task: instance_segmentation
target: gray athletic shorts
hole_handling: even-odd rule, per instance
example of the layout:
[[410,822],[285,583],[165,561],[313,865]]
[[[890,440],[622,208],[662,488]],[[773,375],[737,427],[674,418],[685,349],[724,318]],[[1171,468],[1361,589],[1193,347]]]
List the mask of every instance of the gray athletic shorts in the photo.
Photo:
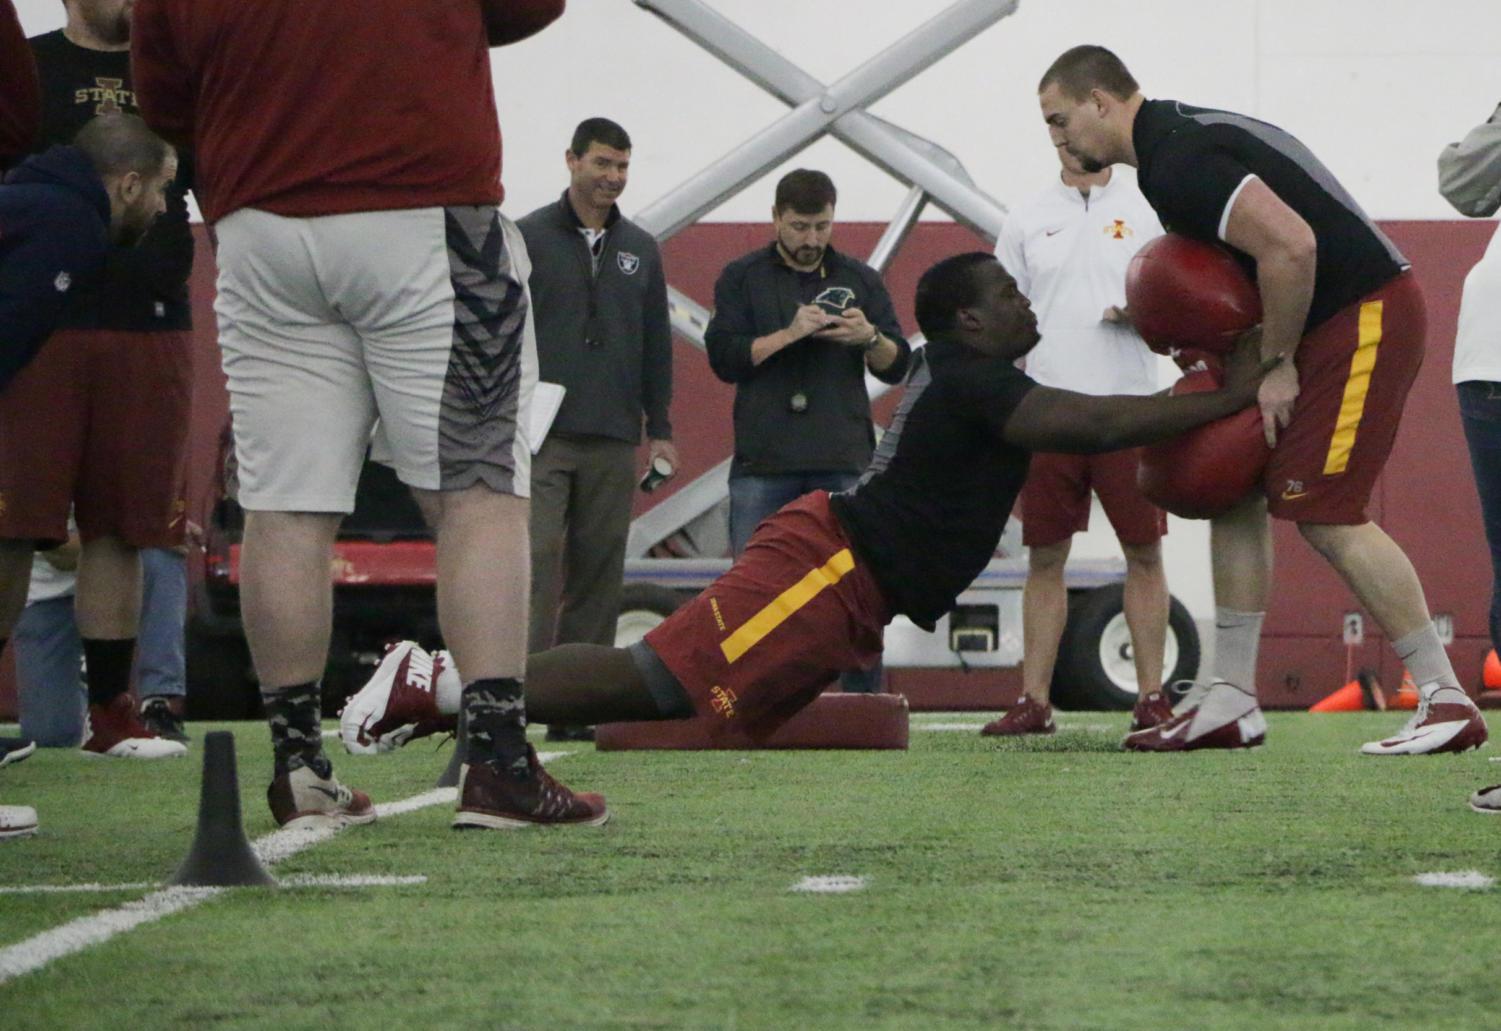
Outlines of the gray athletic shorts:
[[352,512],[357,478],[374,430],[376,450],[409,486],[427,490],[460,490],[482,484],[500,493],[529,497],[530,460],[525,417],[536,380],[535,334],[527,284],[530,267],[521,233],[491,205],[387,211],[292,219],[244,208],[217,222],[217,319],[233,419],[241,505],[251,511]]

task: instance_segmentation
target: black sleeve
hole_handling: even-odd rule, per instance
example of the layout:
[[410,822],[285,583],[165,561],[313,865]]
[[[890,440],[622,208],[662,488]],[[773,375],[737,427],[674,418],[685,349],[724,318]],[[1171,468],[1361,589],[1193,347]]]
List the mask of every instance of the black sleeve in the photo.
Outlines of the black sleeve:
[[648,439],[671,440],[672,431],[669,413],[672,393],[673,346],[664,271],[660,254],[652,240],[649,251],[652,261],[648,279],[643,318],[643,390],[642,405],[645,416]]
[[716,282],[714,296],[714,311],[705,333],[705,345],[711,368],[717,377],[726,383],[738,383],[751,378],[756,371],[751,356],[751,346],[756,337],[751,301],[745,284],[746,266],[732,265],[724,270]]
[[[102,244],[87,238],[64,220],[31,218],[23,213],[0,211],[0,228],[6,243],[0,250],[0,389],[34,355],[61,318],[72,286],[97,273]],[[64,274],[73,282],[63,282]]]
[[1037,384],[1023,372],[1007,361],[997,358],[974,363],[961,380],[965,410],[982,421],[988,431],[997,439],[1003,439],[1004,432],[1017,406]]
[[1167,186],[1154,192],[1160,204],[1156,209],[1166,229],[1202,240],[1218,240],[1221,221],[1227,205],[1244,180],[1252,174],[1241,161],[1219,147],[1189,141],[1183,144],[1165,143],[1154,163],[1153,178]]
[[867,277],[867,301],[864,313],[868,321],[884,336],[896,344],[900,353],[897,359],[886,369],[880,372],[872,371],[872,375],[883,382],[894,385],[903,382],[910,363],[911,349],[896,315],[888,292],[879,276],[873,269],[869,269]]

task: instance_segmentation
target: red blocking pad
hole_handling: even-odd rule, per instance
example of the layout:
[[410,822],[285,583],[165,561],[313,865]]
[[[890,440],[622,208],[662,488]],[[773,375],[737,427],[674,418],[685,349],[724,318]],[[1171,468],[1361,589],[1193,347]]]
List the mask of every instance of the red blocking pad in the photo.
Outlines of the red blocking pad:
[[889,694],[855,694],[825,693],[806,706],[766,739],[757,741],[716,717],[696,717],[689,719],[601,724],[596,729],[596,748],[600,751],[661,750],[907,749],[910,716],[906,696]]

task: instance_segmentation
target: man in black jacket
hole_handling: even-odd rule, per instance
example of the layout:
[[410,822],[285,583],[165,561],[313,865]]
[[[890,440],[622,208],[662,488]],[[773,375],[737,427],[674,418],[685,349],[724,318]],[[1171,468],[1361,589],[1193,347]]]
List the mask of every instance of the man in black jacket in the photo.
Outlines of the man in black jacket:
[[[66,301],[76,288],[97,279],[106,264],[109,244],[129,245],[141,238],[166,206],[166,189],[178,170],[175,152],[134,116],[115,114],[94,119],[78,134],[74,146],[54,148],[17,166],[0,189],[0,343],[0,517],[0,649],[9,637],[25,603],[33,550],[37,543],[66,541],[71,482],[63,463],[38,440],[50,423],[61,418],[55,410],[21,406],[29,382],[60,342],[47,336],[63,315]],[[132,718],[117,725],[119,754],[183,754],[182,746],[145,733]],[[70,392],[87,392],[84,384],[73,384]],[[111,385],[103,382],[96,390],[108,393]]]
[[532,465],[530,651],[537,652],[562,643],[613,644],[620,599],[625,548],[637,474],[636,453],[644,429],[649,442],[648,462],[675,468],[679,460],[671,438],[672,343],[662,262],[654,237],[621,216],[617,201],[627,183],[632,141],[622,127],[606,118],[590,118],[578,125],[565,158],[571,181],[561,197],[518,221],[533,263],[529,282],[534,306],[540,379],[566,388],[561,407]]
[[[867,370],[886,383],[901,383],[911,355],[887,292],[876,270],[830,247],[837,191],[826,173],[801,168],[787,174],[777,185],[772,215],[775,241],[727,265],[715,285],[715,313],[704,336],[711,365],[718,378],[736,385],[734,408],[734,456],[730,473],[730,533],[733,555],[742,555],[758,523],[791,501],[813,490],[839,491],[853,486],[873,454],[874,435],[864,377]],[[879,691],[879,668],[865,673],[851,672],[841,680],[844,691]]]

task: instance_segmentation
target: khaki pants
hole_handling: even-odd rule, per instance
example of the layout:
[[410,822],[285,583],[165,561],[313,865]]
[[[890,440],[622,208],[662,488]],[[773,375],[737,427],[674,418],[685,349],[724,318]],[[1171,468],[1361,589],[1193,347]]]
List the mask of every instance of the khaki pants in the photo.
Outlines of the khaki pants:
[[581,643],[613,645],[620,600],[624,555],[636,478],[636,445],[604,437],[551,435],[533,459],[531,526],[532,570],[530,652],[539,652],[556,644]]

